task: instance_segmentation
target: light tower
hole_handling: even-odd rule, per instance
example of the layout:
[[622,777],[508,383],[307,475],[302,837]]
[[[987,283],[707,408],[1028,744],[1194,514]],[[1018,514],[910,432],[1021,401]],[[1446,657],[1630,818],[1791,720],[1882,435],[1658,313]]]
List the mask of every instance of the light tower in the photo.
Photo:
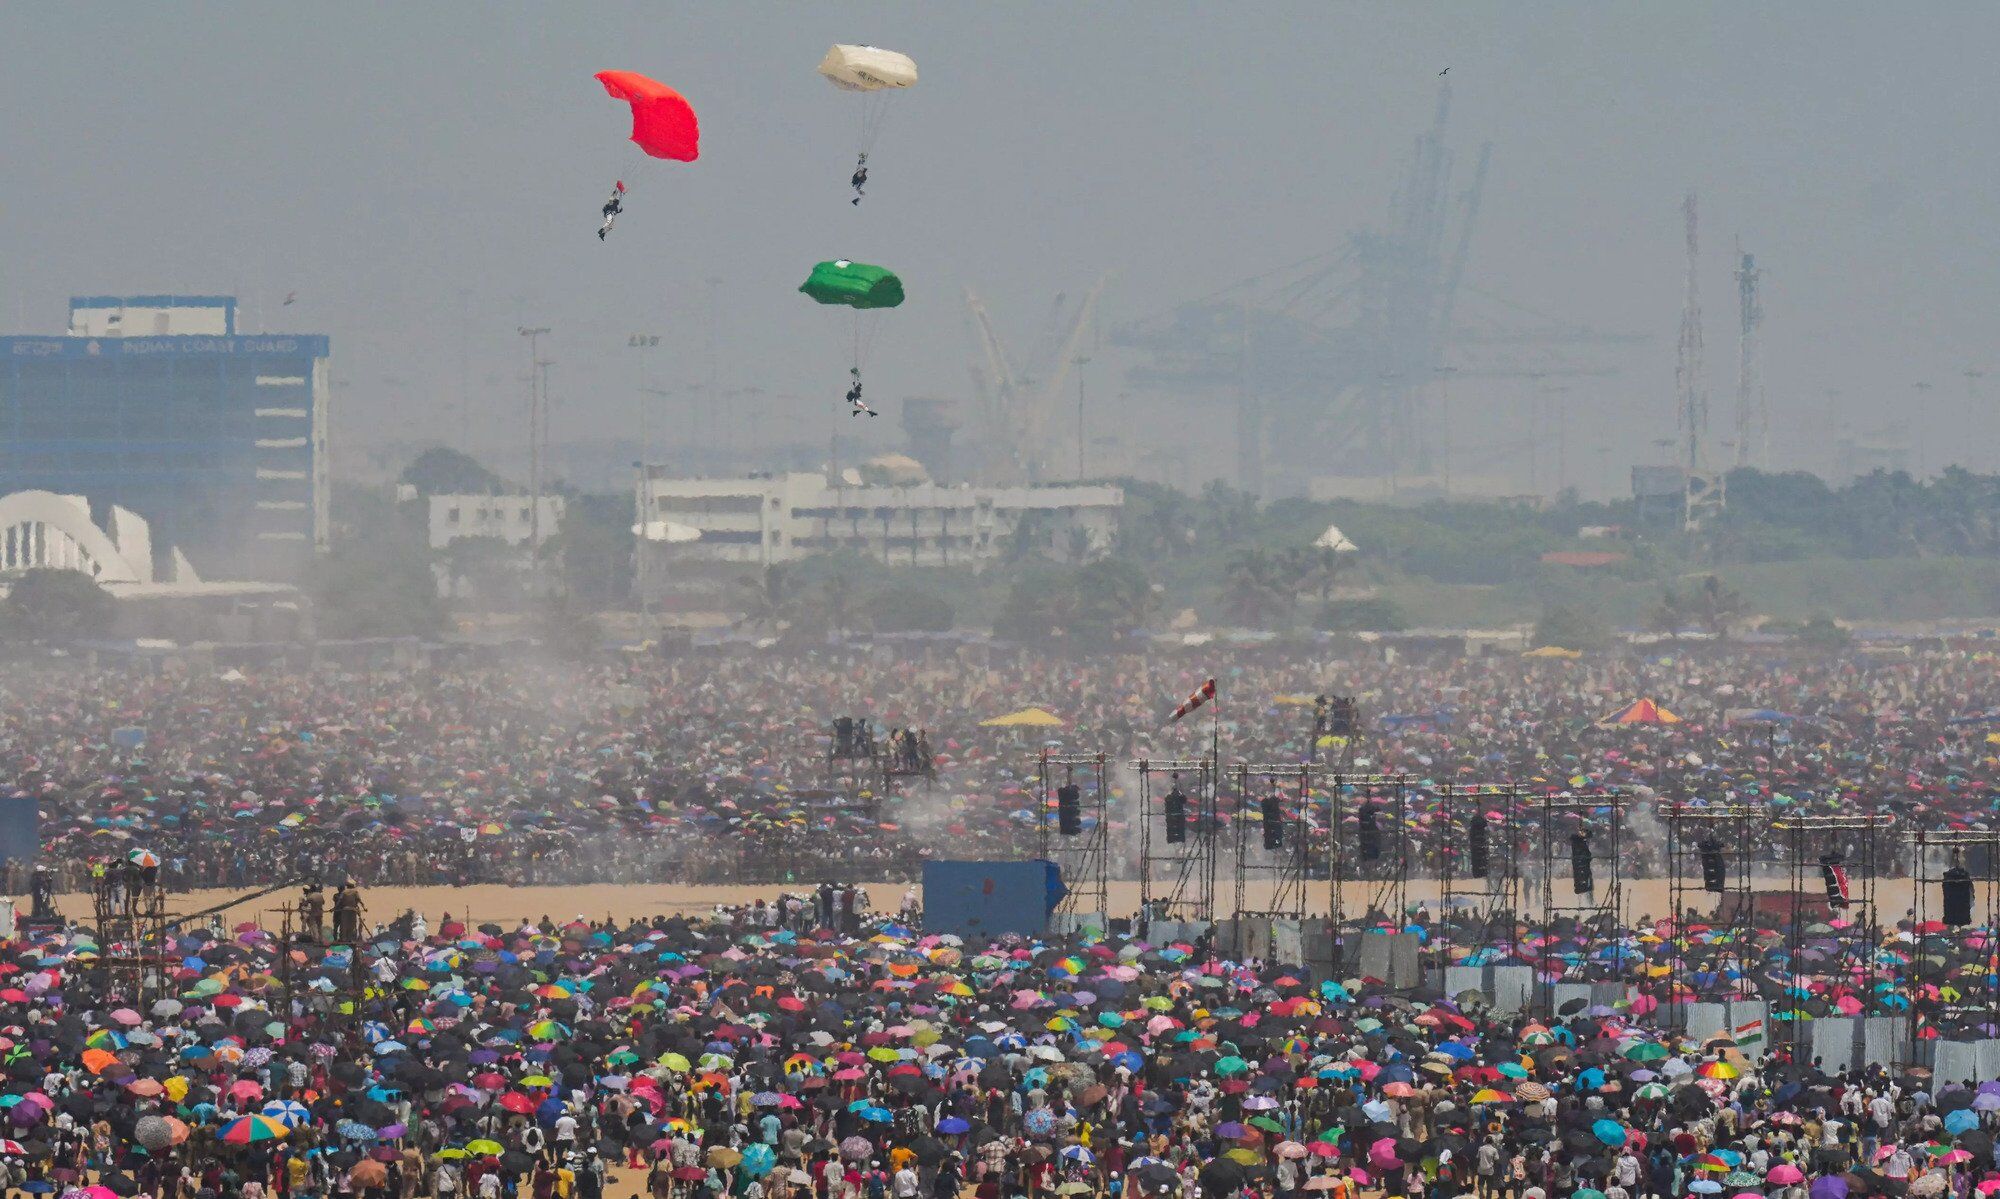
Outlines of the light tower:
[[1695,192],[1688,192],[1684,201],[1687,266],[1677,365],[1678,427],[1684,441],[1684,530],[1697,532],[1705,520],[1723,510],[1725,477],[1710,468],[1707,454],[1708,398],[1703,377],[1701,317],[1698,290],[1698,204]]
[[1736,428],[1735,465],[1763,468],[1768,465],[1769,443],[1768,415],[1761,375],[1760,329],[1763,315],[1759,293],[1760,270],[1756,267],[1753,255],[1741,252],[1737,246],[1739,265],[1736,276],[1739,300],[1739,365]]

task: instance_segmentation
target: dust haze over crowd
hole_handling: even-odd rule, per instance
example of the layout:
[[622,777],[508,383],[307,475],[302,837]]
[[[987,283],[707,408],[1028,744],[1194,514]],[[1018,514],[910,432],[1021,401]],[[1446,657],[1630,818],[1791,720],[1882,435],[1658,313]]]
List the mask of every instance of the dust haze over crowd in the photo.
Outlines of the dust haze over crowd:
[[[556,423],[572,441],[629,439],[643,371],[665,436],[821,444],[844,415],[841,339],[795,288],[812,261],[840,255],[893,264],[911,292],[875,346],[868,393],[894,418],[903,396],[967,394],[962,288],[976,287],[1009,333],[1029,343],[1053,297],[1115,271],[1101,319],[1109,332],[1390,222],[1396,183],[1448,80],[1459,175],[1486,141],[1494,156],[1465,279],[1471,288],[1596,331],[1646,335],[1607,351],[1611,373],[1568,381],[1459,379],[1450,404],[1461,454],[1567,424],[1571,481],[1604,494],[1673,431],[1674,346],[1682,295],[1681,194],[1702,193],[1710,383],[1722,412],[1733,376],[1735,310],[1729,247],[1738,237],[1764,268],[1773,465],[1824,468],[1836,427],[1867,432],[1910,421],[1916,465],[2000,466],[1982,381],[2000,264],[1984,231],[2000,217],[2000,158],[1989,119],[2000,93],[1985,58],[2000,29],[1992,6],[1734,5],[1233,6],[595,5],[585,10],[520,2],[471,6],[11,6],[0,22],[0,308],[10,332],[54,331],[73,293],[240,293],[246,328],[324,331],[333,335],[337,450],[356,471],[370,447],[444,440],[505,463],[520,453],[524,324],[549,326]],[[924,64],[922,88],[897,99],[865,207],[844,204],[855,119],[812,68],[833,40],[896,45]],[[673,83],[703,114],[703,161],[688,169],[641,161],[624,140],[625,116],[589,78],[603,68],[639,69]],[[1088,369],[1094,419],[1108,433],[1149,412],[1193,443],[1226,440],[1226,405],[1148,391],[1125,376],[1134,355],[1107,342]],[[610,245],[592,236],[603,191],[624,176],[635,191]],[[663,337],[645,363],[626,343],[633,332]],[[893,419],[870,433],[898,449]]]

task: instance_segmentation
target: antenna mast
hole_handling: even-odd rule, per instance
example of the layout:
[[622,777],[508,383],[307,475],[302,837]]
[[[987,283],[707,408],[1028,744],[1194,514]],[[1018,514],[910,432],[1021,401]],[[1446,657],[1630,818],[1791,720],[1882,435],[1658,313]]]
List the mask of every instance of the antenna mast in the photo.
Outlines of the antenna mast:
[[1760,270],[1755,267],[1754,255],[1741,252],[1740,241],[1737,247],[1739,265],[1736,275],[1739,299],[1739,369],[1736,420],[1735,465],[1763,468],[1767,465],[1769,450],[1768,414],[1761,376],[1761,326],[1763,315],[1759,293]]
[[1703,377],[1701,317],[1698,290],[1698,203],[1696,193],[1689,191],[1684,201],[1687,263],[1685,293],[1677,360],[1678,426],[1684,440],[1685,495],[1684,500],[1684,530],[1697,532],[1705,520],[1723,510],[1725,479],[1710,468],[1707,455],[1708,399]]

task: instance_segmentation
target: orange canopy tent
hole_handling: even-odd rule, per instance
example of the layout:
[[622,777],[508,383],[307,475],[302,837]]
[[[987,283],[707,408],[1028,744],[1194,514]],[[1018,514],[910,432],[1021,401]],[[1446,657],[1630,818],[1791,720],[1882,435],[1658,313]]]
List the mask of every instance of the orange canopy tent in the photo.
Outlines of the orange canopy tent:
[[1681,723],[1681,718],[1646,697],[1637,700],[1624,709],[1602,720],[1601,725],[1653,725]]

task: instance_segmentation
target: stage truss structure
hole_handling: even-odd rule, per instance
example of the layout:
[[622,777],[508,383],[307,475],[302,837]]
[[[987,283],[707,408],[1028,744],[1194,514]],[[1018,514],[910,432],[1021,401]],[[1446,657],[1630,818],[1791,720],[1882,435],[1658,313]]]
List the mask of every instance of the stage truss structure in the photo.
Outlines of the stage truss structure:
[[[1140,913],[1145,920],[1163,919],[1210,922],[1214,921],[1220,833],[1216,761],[1211,756],[1192,759],[1139,759],[1133,763],[1138,779]],[[1177,790],[1186,803],[1185,840],[1169,842],[1166,823],[1166,798]],[[1166,791],[1159,791],[1159,781],[1164,775]]]
[[[1793,976],[1785,989],[1787,996],[1808,973],[1803,968],[1809,915],[1834,911],[1826,897],[1822,855],[1839,854],[1841,866],[1848,867],[1849,891],[1847,910],[1860,914],[1840,929],[1829,929],[1838,951],[1831,968],[1811,972],[1810,976],[1858,980],[1859,993],[1872,999],[1878,966],[1871,929],[1877,924],[1876,894],[1881,865],[1878,834],[1893,821],[1872,807],[1860,815],[1793,815],[1774,820],[1771,826],[1787,850],[1791,909],[1786,936],[1787,960]],[[1807,1045],[1804,1021],[1795,1007],[1773,1012],[1773,1042],[1782,1036],[1796,1060]],[[1808,894],[1821,896],[1816,906],[1809,903]]]
[[[1700,922],[1729,933],[1733,944],[1741,945],[1755,928],[1755,896],[1751,866],[1759,831],[1769,816],[1761,806],[1741,804],[1693,805],[1677,799],[1665,811],[1671,940],[1669,958],[1667,1017],[1671,1027],[1685,1030],[1687,1013],[1683,1000],[1696,998],[1687,956],[1692,901],[1702,895],[1715,895],[1715,912]],[[1732,956],[1739,982],[1732,997],[1747,998],[1756,994],[1751,978],[1754,962],[1738,950]],[[1711,842],[1723,865],[1718,888],[1708,888],[1704,861]]]
[[[1580,928],[1593,928],[1609,934],[1624,917],[1624,807],[1628,797],[1620,790],[1588,793],[1557,791],[1530,797],[1529,806],[1539,814],[1540,930],[1544,936],[1551,935],[1558,921],[1571,920]],[[1591,854],[1591,887],[1584,891],[1575,885],[1572,854],[1573,838],[1580,833],[1585,838]]]
[[[1310,764],[1239,764],[1233,769],[1235,801],[1232,823],[1234,843],[1233,914],[1302,921],[1307,907],[1308,880],[1312,870],[1314,821],[1313,791],[1314,769]],[[1250,909],[1249,888],[1254,879],[1270,883],[1269,908]],[[1277,846],[1267,847],[1268,828],[1264,818],[1272,813],[1278,817]]]
[[[1437,790],[1442,827],[1434,826],[1439,864],[1440,908],[1432,942],[1439,960],[1448,963],[1461,926],[1469,930],[1474,944],[1504,948],[1509,957],[1516,953],[1522,888],[1520,824],[1521,820],[1521,787],[1515,783],[1491,784],[1444,783]],[[1471,873],[1471,829],[1483,825],[1487,836],[1486,870],[1482,877]]]
[[[1919,1066],[1933,1064],[1924,1047],[1941,1035],[1940,1026],[1975,1018],[1992,1030],[1988,1035],[2000,1034],[2000,979],[1990,967],[1981,972],[1977,989],[1955,985],[1949,970],[1931,965],[1925,943],[1928,937],[1984,936],[1987,940],[1985,954],[1992,954],[1991,938],[2000,930],[2000,829],[1917,829],[1903,838],[1912,847],[1913,921],[1908,987],[1908,1039]],[[1968,851],[1977,851],[1977,871],[1967,869],[1969,885],[1973,886],[1972,911],[1981,915],[1981,921],[1962,928],[1947,926],[1941,932],[1925,933],[1924,928],[1943,913],[1931,898],[1932,883],[1943,884],[1944,876],[1930,874],[1929,849],[1948,849],[1953,867],[1965,868],[1963,858]],[[1933,986],[1940,990],[1935,1000],[1924,993]],[[1946,999],[1947,988],[1958,991],[1958,999]]]
[[[1418,780],[1407,774],[1366,774],[1335,772],[1321,775],[1323,789],[1328,793],[1328,838],[1329,921],[1338,946],[1346,937],[1347,922],[1346,887],[1350,882],[1370,884],[1367,908],[1400,922],[1407,918],[1411,858],[1407,828],[1409,797]],[[1358,823],[1371,804],[1375,810],[1376,827],[1382,840],[1376,858],[1363,858],[1359,832],[1350,839],[1346,824],[1347,813],[1355,813]]]
[[[1108,755],[1103,753],[1065,754],[1045,750],[1040,754],[1037,835],[1038,856],[1059,866],[1066,891],[1054,912],[1061,915],[1095,914],[1109,920],[1109,798]],[[1082,831],[1073,835],[1061,835],[1059,824],[1059,790],[1065,786],[1078,786]]]

